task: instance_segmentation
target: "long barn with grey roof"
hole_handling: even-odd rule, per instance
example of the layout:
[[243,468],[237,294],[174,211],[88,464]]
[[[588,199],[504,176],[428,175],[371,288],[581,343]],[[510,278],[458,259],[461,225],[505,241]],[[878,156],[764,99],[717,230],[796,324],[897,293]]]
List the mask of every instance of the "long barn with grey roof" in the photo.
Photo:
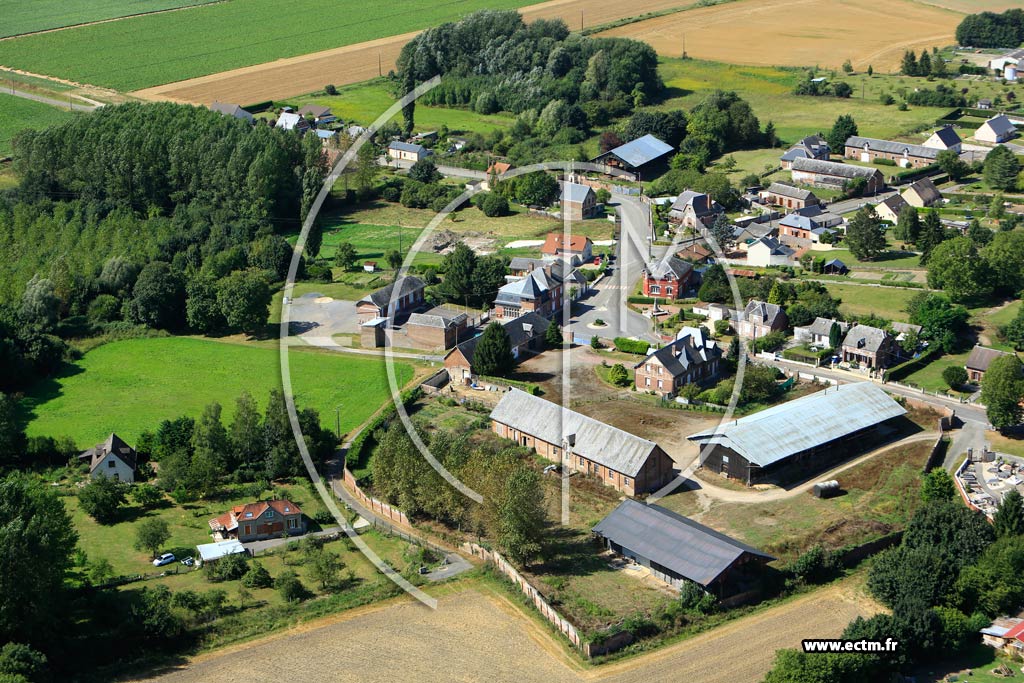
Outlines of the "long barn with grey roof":
[[767,480],[801,479],[860,450],[871,441],[872,432],[885,422],[904,415],[906,411],[880,388],[868,382],[859,382],[830,388],[721,425],[717,428],[693,434],[687,438],[701,445],[701,466],[750,484]]
[[519,445],[534,449],[541,456],[560,463],[566,470],[592,475],[603,483],[629,495],[651,492],[668,483],[674,476],[673,461],[660,446],[653,442],[517,389],[513,389],[504,395],[490,415],[493,431],[500,436],[513,440]]
[[632,171],[636,171],[656,160],[660,159],[672,151],[673,147],[651,134],[647,134],[608,151],[595,158],[593,162]]
[[816,187],[841,188],[858,179],[863,178],[865,183],[864,194],[874,194],[884,189],[885,185],[885,178],[879,170],[868,167],[815,159],[798,158],[794,160],[791,167],[792,177],[793,182],[806,184]]
[[891,161],[904,168],[919,168],[935,163],[940,150],[929,146],[856,136],[851,136],[845,142],[845,157],[849,159],[855,159],[865,163],[874,163],[880,160]]
[[685,517],[657,505],[647,505],[627,498],[614,510],[592,529],[594,534],[605,541],[609,549],[650,569],[655,577],[679,589],[687,580],[696,583],[721,597],[743,590],[743,578],[753,575],[748,570],[774,560],[772,556]]

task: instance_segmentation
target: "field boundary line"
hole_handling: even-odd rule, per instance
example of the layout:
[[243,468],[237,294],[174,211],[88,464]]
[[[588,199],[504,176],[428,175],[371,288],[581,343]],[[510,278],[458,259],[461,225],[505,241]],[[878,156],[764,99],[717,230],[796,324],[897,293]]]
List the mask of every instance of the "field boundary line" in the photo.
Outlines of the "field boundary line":
[[202,3],[134,13],[117,17],[83,22],[63,26],[24,32],[8,36],[0,37],[0,42],[18,38],[62,31],[70,29],[102,24],[151,15],[195,9],[224,3],[229,0],[210,0]]

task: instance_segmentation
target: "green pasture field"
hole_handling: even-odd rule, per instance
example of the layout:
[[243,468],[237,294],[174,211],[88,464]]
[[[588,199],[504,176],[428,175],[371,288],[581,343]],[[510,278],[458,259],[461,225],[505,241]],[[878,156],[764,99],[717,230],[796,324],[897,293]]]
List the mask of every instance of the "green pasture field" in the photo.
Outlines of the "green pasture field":
[[450,21],[477,9],[510,9],[523,5],[522,0],[458,0],[441,4],[430,0],[414,0],[385,4],[343,0],[326,3],[315,0],[295,0],[285,4],[271,0],[232,0],[183,11],[154,14],[13,39],[0,44],[0,65],[128,91],[405,33]]
[[834,284],[830,282],[825,285],[832,296],[842,300],[840,308],[844,314],[857,316],[871,314],[895,321],[905,322],[909,319],[905,309],[910,298],[922,291],[914,288],[905,288],[842,284]]
[[834,249],[826,251],[814,251],[808,252],[816,257],[823,256],[828,260],[837,258],[844,262],[851,269],[893,270],[920,269],[920,256],[916,253],[899,249],[896,245],[890,243],[890,249],[872,260],[864,261],[855,258],[848,249]]
[[[365,82],[338,88],[338,95],[330,96],[320,93],[289,99],[287,103],[298,108],[308,104],[316,104],[331,107],[332,113],[345,121],[369,125],[396,101],[383,78]],[[418,104],[415,111],[416,130],[438,130],[444,124],[453,134],[460,131],[488,132],[498,128],[508,128],[514,121],[514,117],[507,114],[484,115],[465,109],[435,107]]]
[[[100,441],[113,431],[132,444],[144,430],[155,430],[161,421],[184,415],[197,417],[206,405],[217,400],[223,407],[223,420],[230,420],[237,397],[247,389],[261,405],[265,405],[270,388],[282,386],[277,348],[182,337],[165,337],[120,341],[95,348],[56,377],[34,386],[22,403],[29,435],[70,436],[82,448]],[[384,364],[378,360],[295,348],[289,357],[296,406],[318,409],[325,427],[335,428],[335,408],[341,404],[341,430],[346,433],[359,425],[388,400],[389,392]],[[397,381],[403,386],[414,376],[410,364],[395,363]]]
[[205,4],[216,0],[33,0],[29,3],[22,0],[0,0],[0,16],[5,17],[0,29],[0,37],[4,37],[123,17],[131,15]]
[[[747,66],[697,60],[662,58],[659,70],[669,90],[669,98],[657,108],[692,108],[710,89],[734,90],[749,102],[763,125],[770,120],[774,122],[779,137],[787,144],[809,134],[828,131],[840,114],[851,114],[857,123],[861,135],[889,139],[910,135],[912,140],[916,130],[931,127],[949,108],[909,107],[908,111],[899,111],[896,105],[883,105],[879,100],[881,93],[889,92],[900,102],[899,89],[932,88],[939,83],[968,89],[967,101],[1003,93],[1015,90],[1020,94],[1020,86],[1003,86],[997,81],[981,81],[961,79],[930,82],[924,79],[877,73],[870,77],[864,73],[849,75],[824,70],[818,74],[849,83],[855,92],[852,98],[794,96],[791,90],[806,72],[798,68]],[[922,132],[915,138],[921,142],[927,136]]]
[[942,377],[942,373],[945,368],[952,366],[964,366],[970,352],[944,355],[934,360],[918,370],[900,380],[903,384],[911,384],[929,391],[957,393],[949,387]]
[[0,157],[9,155],[12,151],[11,142],[14,136],[19,132],[27,128],[39,129],[58,124],[70,119],[75,114],[46,104],[6,94],[0,89]]

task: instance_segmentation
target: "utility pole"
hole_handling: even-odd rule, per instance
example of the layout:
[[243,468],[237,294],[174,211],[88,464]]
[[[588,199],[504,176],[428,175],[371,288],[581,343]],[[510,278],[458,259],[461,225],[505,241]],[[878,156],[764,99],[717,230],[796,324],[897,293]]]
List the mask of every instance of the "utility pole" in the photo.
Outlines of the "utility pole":
[[382,78],[382,56],[381,51],[378,51],[378,76]]
[[341,438],[340,433],[340,409],[343,404],[339,404],[336,408],[336,432],[337,438],[340,442]]
[[584,9],[585,8],[581,7],[581,33],[585,30],[584,13]]

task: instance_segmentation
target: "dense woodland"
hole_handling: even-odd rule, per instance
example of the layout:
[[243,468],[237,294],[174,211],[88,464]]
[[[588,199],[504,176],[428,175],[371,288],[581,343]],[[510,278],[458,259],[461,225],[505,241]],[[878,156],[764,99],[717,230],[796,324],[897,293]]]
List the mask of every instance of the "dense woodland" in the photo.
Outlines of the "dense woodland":
[[1000,14],[989,12],[967,15],[957,27],[956,34],[957,42],[963,46],[990,48],[1011,48],[1019,46],[1024,40],[1024,9],[1010,9]]

